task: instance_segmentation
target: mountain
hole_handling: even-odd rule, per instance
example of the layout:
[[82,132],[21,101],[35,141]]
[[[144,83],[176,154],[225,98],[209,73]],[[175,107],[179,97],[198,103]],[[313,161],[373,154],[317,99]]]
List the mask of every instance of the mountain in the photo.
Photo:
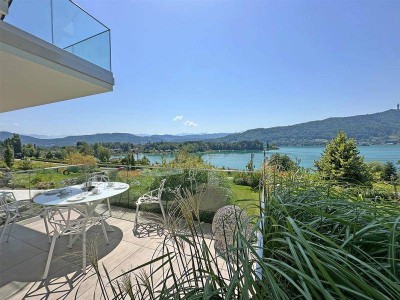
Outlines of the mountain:
[[228,142],[250,140],[259,140],[263,142],[275,143],[279,146],[292,146],[323,145],[329,140],[335,137],[339,130],[345,131],[348,136],[356,139],[359,144],[382,144],[391,143],[400,144],[400,110],[392,110],[371,114],[346,117],[336,117],[323,120],[307,122],[295,125],[269,128],[260,128],[248,130],[240,133],[230,134],[218,140]]
[[47,139],[62,138],[67,136],[64,135],[51,136],[47,135],[33,134],[27,134],[23,133],[22,135],[28,136],[41,139]]
[[[91,144],[98,142],[100,143],[105,142],[118,142],[125,143],[127,142],[135,144],[142,144],[150,142],[173,142],[196,141],[220,138],[229,134],[227,133],[205,134],[175,135],[158,135],[140,136],[127,133],[102,133],[98,134],[75,136],[69,136],[61,138],[38,138],[26,135],[19,135],[23,144],[31,143],[41,147],[62,146],[73,146],[79,141],[85,141]],[[10,132],[0,131],[0,141],[10,137],[14,134]]]
[[203,134],[195,134],[175,135],[153,135],[150,137],[157,138],[158,138],[163,141],[168,142],[176,142],[195,141],[199,141],[215,139],[221,138],[226,136],[230,134],[228,133],[219,133],[209,134],[205,133]]
[[[227,142],[260,140],[262,142],[276,143],[279,146],[302,146],[323,145],[328,141],[335,137],[339,130],[345,131],[349,137],[355,138],[359,144],[384,144],[391,143],[400,144],[400,110],[389,110],[383,112],[358,116],[329,118],[324,120],[314,121],[294,125],[269,128],[260,128],[248,130],[240,133],[229,134],[225,133],[207,134],[165,135],[135,135],[127,133],[102,133],[89,135],[73,136],[69,136],[61,138],[38,138],[26,135],[20,135],[23,144],[31,143],[41,146],[47,147],[54,146],[70,146],[75,145],[79,141],[85,141],[89,143],[104,142],[127,142],[135,144],[142,144],[150,142],[177,142],[211,140]],[[12,133],[11,132],[0,132],[0,141],[12,136]]]

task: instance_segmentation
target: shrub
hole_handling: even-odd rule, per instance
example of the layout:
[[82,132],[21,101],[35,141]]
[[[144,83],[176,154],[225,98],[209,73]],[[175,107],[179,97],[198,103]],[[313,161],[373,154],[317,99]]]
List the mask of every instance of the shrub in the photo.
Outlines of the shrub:
[[55,182],[51,182],[53,181],[49,182],[39,182],[34,186],[38,189],[51,189],[56,187]]
[[[168,234],[163,242],[150,261],[109,279],[109,285],[114,287],[113,292],[116,299],[274,299],[400,299],[400,237],[398,207],[390,204],[378,204],[368,201],[360,201],[337,189],[329,190],[324,182],[312,182],[299,178],[291,179],[290,187],[287,179],[284,185],[271,187],[271,193],[265,193],[266,203],[265,208],[254,221],[253,233],[257,233],[263,238],[262,243],[255,245],[240,232],[245,225],[238,219],[233,245],[225,249],[224,260],[212,249],[200,226],[196,226],[194,215],[198,217],[198,213],[185,196],[178,203],[175,218],[168,223]],[[106,286],[99,265],[94,263],[100,286]],[[102,289],[104,299],[108,298],[106,289]],[[182,231],[182,225],[186,226],[186,231]]]
[[397,180],[398,178],[398,176],[396,168],[393,162],[388,162],[384,165],[384,169],[382,173],[382,180],[389,182],[393,182]]
[[385,164],[378,162],[372,161],[374,162],[367,162],[366,165],[368,169],[374,180],[379,181],[377,180],[381,180],[382,174],[385,168]]
[[274,153],[268,160],[267,162],[269,166],[273,166],[274,167],[279,171],[289,171],[294,169],[298,166],[295,161],[290,158],[287,154],[284,154]]
[[35,174],[35,175],[31,180],[31,184],[35,185],[46,180],[45,179],[41,174]]
[[72,167],[68,167],[67,170],[68,172],[73,173],[79,173],[81,169],[80,167],[76,166],[70,166]]
[[0,161],[0,168],[8,168],[8,167],[5,161],[1,160]]
[[257,188],[261,182],[262,176],[261,172],[250,172],[252,173],[246,172],[236,172],[238,173],[234,173],[234,180],[233,178],[234,183],[238,185],[249,186],[253,188]]
[[326,179],[342,181],[360,184],[365,184],[371,180],[371,176],[364,162],[364,158],[360,156],[354,139],[347,139],[346,134],[341,130],[336,137],[327,145],[320,160],[314,163],[322,178]]
[[32,165],[32,163],[30,159],[26,158],[24,159],[22,159],[21,162],[21,169],[25,170],[29,170],[33,168]]
[[82,153],[69,153],[66,158],[66,160],[68,164],[77,165],[82,164],[86,165],[93,166],[97,164],[97,160],[94,156],[81,154]]

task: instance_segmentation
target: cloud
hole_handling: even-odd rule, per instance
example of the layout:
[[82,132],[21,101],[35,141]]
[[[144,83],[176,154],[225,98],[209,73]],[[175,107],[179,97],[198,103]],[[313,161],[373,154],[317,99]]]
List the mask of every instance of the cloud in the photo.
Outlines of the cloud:
[[19,123],[15,122],[12,124],[15,126],[19,126]]
[[197,127],[198,125],[198,124],[192,121],[188,121],[190,120],[186,121],[185,120],[184,125],[191,127]]
[[173,121],[176,121],[183,120],[183,115],[177,115],[179,116],[175,116],[173,119]]

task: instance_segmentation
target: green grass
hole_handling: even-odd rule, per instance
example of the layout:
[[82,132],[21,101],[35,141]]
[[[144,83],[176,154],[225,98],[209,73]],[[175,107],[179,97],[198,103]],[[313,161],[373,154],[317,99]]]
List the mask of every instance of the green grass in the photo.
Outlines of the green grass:
[[62,186],[62,182],[68,179],[81,178],[77,181],[82,181],[86,177],[84,173],[70,173],[69,175],[65,175],[56,171],[44,171],[40,172],[34,172],[30,174],[26,173],[13,173],[12,178],[9,184],[11,188],[23,188],[27,189],[29,188],[34,189],[39,188],[56,188]]
[[238,185],[232,183],[231,186],[231,203],[237,205],[243,209],[248,213],[251,215],[259,215],[259,194],[258,190],[253,190],[251,187]]
[[[373,187],[376,189],[384,190],[388,192],[394,192],[394,188],[393,185],[388,184],[381,182],[377,182],[379,183],[373,183]],[[400,186],[398,183],[396,186],[398,192],[400,192]]]
[[[31,160],[30,162],[31,168],[29,169],[40,169],[52,167],[59,165],[55,163],[36,161]],[[12,171],[16,171],[23,170],[23,161],[21,160],[15,160],[13,165],[11,169]]]

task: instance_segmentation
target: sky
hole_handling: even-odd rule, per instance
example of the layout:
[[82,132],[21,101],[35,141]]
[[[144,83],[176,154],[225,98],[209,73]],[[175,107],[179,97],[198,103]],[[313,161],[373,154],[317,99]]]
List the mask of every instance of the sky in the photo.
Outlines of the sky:
[[114,91],[102,94],[0,114],[0,130],[29,134],[57,136],[112,132],[123,132],[137,134],[162,134],[238,132],[253,128],[281,126],[338,116],[347,116],[379,112],[394,108],[400,99],[400,1],[161,1],[75,0],[78,4],[111,29],[112,57],[112,69],[115,80]]

